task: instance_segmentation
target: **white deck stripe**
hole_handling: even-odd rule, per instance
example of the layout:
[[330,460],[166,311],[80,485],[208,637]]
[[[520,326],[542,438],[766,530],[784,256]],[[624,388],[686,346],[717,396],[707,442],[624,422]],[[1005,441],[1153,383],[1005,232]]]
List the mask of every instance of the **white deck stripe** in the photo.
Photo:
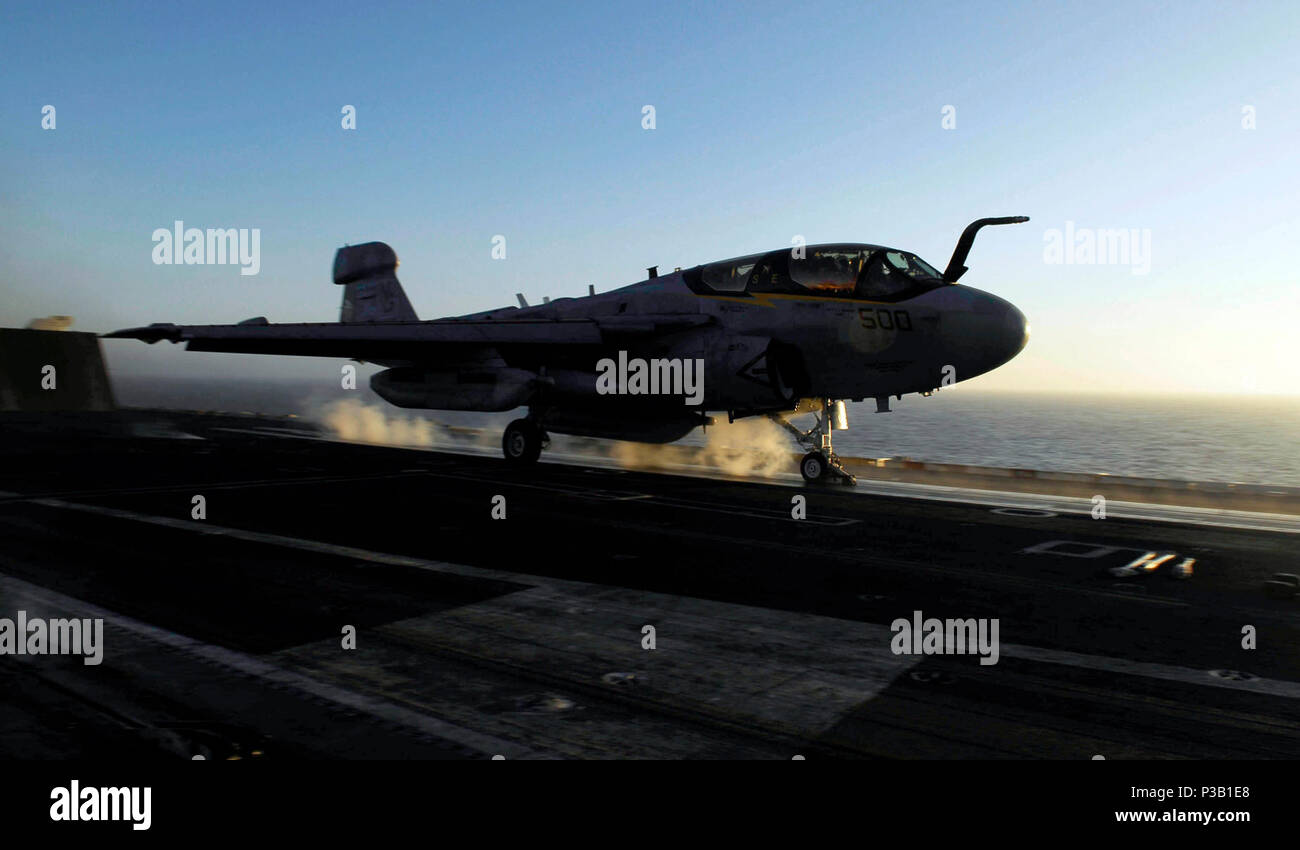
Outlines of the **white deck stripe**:
[[[486,578],[520,581],[519,574],[377,552],[351,547],[260,532],[215,526],[202,522],[155,516],[101,506],[70,503],[55,499],[35,499],[35,503],[51,507],[85,512],[207,534],[218,534],[248,541],[381,563],[400,565]],[[1209,671],[1170,665],[1011,644],[1002,644],[1000,654],[1010,657],[1109,672],[1296,699],[1300,697],[1300,683],[1259,677],[1247,680],[1222,679],[1211,676]],[[535,583],[556,586],[592,586],[588,583],[537,578]]]
[[[877,495],[996,507],[1027,508],[1090,516],[1094,506],[1090,498],[969,488],[954,486],[878,480],[859,477],[856,487],[838,488],[836,492],[852,495]],[[1168,523],[1177,523],[1296,534],[1300,534],[1300,516],[1296,515],[1134,502],[1106,499],[1106,517]],[[652,473],[659,472],[677,475],[802,487],[807,486],[800,475],[793,473],[776,473],[769,476],[735,476],[711,467],[665,463],[652,470],[632,470]],[[598,469],[625,471],[629,469],[612,459],[553,451],[545,454],[542,460],[568,466],[584,466]],[[424,451],[496,457],[499,451],[474,447],[438,444]]]
[[[1090,515],[1093,505],[1090,498],[968,488],[953,486],[877,480],[859,477],[856,488],[845,488],[841,492],[901,497],[999,507],[1027,508]],[[1295,515],[1108,500],[1106,504],[1107,517],[1300,534],[1300,516]],[[665,463],[657,471],[693,477],[723,478],[740,481],[805,486],[799,474],[785,473],[757,477],[735,476],[707,466]],[[545,455],[546,460],[568,466],[583,466],[622,471],[628,469],[614,459],[552,450]],[[456,454],[497,457],[499,450],[440,442],[428,447],[393,447]],[[311,436],[260,429],[218,428],[227,431],[240,431],[268,436],[362,445],[372,444],[323,436]]]

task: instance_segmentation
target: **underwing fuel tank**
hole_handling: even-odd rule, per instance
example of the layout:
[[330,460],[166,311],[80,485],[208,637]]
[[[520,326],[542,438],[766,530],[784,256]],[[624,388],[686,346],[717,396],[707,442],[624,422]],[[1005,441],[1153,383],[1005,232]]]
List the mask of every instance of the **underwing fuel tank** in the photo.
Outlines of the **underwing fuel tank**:
[[385,370],[370,377],[370,387],[385,401],[404,408],[452,410],[499,411],[510,410],[527,404],[538,387],[538,376],[533,372],[505,367],[470,371],[432,371],[416,368],[405,367]]

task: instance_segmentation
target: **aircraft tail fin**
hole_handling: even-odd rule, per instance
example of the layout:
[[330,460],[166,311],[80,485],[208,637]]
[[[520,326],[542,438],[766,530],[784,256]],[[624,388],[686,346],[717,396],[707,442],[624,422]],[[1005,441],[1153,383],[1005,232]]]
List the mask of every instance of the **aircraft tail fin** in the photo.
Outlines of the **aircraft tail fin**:
[[392,248],[383,242],[371,242],[339,249],[334,260],[333,277],[334,283],[344,286],[340,318],[341,323],[418,321],[417,317],[395,273],[399,261]]

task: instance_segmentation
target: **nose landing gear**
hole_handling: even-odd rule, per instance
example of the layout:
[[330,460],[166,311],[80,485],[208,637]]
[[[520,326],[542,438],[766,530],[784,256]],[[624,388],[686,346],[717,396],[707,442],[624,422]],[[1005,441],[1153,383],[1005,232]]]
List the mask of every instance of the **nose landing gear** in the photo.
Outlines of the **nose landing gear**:
[[832,447],[832,432],[837,425],[842,431],[846,426],[842,403],[827,398],[822,400],[822,407],[815,426],[807,431],[802,431],[789,422],[784,415],[772,415],[768,417],[787,430],[801,446],[810,449],[800,461],[800,472],[808,483],[835,483],[851,486],[856,485],[856,478],[846,470]]

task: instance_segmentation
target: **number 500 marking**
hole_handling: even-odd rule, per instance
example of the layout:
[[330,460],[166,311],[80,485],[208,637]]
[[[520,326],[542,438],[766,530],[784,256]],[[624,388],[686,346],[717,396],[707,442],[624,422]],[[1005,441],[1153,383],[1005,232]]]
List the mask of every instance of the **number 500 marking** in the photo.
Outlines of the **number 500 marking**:
[[869,329],[877,329],[911,331],[912,326],[909,314],[906,310],[896,310],[892,311],[882,308],[860,308],[858,312],[862,327]]

